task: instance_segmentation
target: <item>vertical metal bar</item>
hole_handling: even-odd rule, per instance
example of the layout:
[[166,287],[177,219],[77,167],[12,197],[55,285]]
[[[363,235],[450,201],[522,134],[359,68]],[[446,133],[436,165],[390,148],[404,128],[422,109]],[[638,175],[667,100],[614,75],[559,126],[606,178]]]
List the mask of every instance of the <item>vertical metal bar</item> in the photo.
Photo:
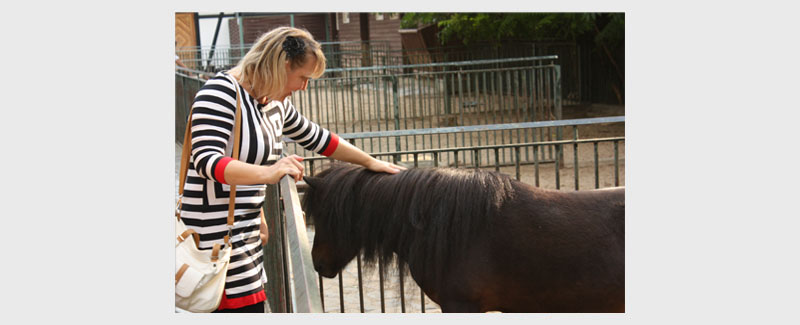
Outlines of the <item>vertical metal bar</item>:
[[[400,120],[398,94],[398,80],[394,75],[391,78],[393,96],[394,116],[394,124],[395,130],[400,130]],[[401,142],[400,137],[395,137],[395,148],[397,152],[401,151]],[[399,155],[395,155],[395,160],[400,160]]]
[[381,313],[385,313],[385,304],[384,289],[384,285],[383,270],[384,266],[382,261],[379,261],[379,287],[380,295]]
[[[370,103],[370,99],[372,91],[368,86],[365,92],[364,91],[366,109],[364,109],[367,113],[367,123],[369,131],[373,131],[372,124],[372,108],[378,105],[375,103]],[[375,152],[373,138],[369,138],[370,142],[370,152]],[[369,86],[372,81],[370,81],[365,77],[360,77],[365,79],[364,85]],[[374,120],[378,120],[377,115]]]
[[[562,119],[561,94],[561,74],[560,65],[554,65],[553,73],[554,75],[553,79],[554,86],[553,103],[555,111],[555,117],[558,121]],[[559,127],[557,130],[558,134],[557,136],[557,140],[562,140],[562,131],[563,127]],[[559,153],[563,155],[563,150]]]
[[340,312],[343,313],[345,312],[344,301],[343,289],[343,285],[342,272],[340,271],[338,275],[339,290],[340,306]]
[[[325,104],[326,104],[324,108],[326,124],[328,129],[335,131],[333,132],[337,132],[339,131],[334,129],[335,126],[331,124],[330,100],[330,89],[329,85],[331,84],[331,80],[326,80],[325,85],[324,91],[325,95]],[[335,123],[335,118],[334,121]]]
[[574,146],[573,156],[574,164],[574,168],[575,186],[575,190],[579,190],[579,170],[578,147],[578,128],[577,126],[573,126],[574,136],[574,141],[575,139]]
[[[476,108],[473,113],[474,119],[475,124],[484,124],[481,122],[482,112],[483,114],[482,107],[483,107],[482,102],[483,97],[480,91],[480,80],[479,75],[475,75],[474,80],[474,84],[475,94],[474,101],[476,104]],[[478,146],[482,146],[481,132],[477,132],[475,133],[477,140]],[[489,151],[486,151],[486,159],[481,161],[490,161],[489,156]]]
[[[495,88],[496,80],[495,75],[495,71],[491,71],[491,74],[489,80],[490,84],[491,94],[489,100],[493,104],[497,96],[497,93]],[[496,107],[491,107],[492,115],[492,124],[497,124],[497,110],[500,104]],[[494,130],[493,132],[493,144],[499,144],[497,138],[498,140],[498,131]],[[487,106],[493,106],[492,104]]]
[[336,93],[339,93],[339,97],[341,100],[342,114],[343,124],[343,128],[347,133],[348,126],[349,124],[351,132],[355,132],[355,123],[354,119],[349,118],[353,115],[352,109],[350,114],[348,114],[347,96],[347,92],[345,90],[346,85],[345,83],[345,79],[341,78],[337,78],[337,82],[340,86],[335,87]]
[[425,295],[423,290],[421,289],[420,288],[421,308],[421,313],[425,313]]
[[334,132],[339,132],[339,125],[344,119],[344,123],[342,123],[343,132],[347,132],[346,129],[347,125],[346,120],[346,114],[342,114],[342,120],[339,116],[339,111],[338,93],[337,89],[336,80],[331,79],[330,82],[331,88],[330,86],[330,91],[332,95],[332,107],[334,118],[333,122],[335,126],[336,131]]
[[500,148],[494,148],[495,162],[495,171],[499,172],[500,170],[499,150],[499,149]]
[[[390,125],[389,125],[391,113],[392,105],[391,105],[388,93],[390,92],[390,88],[388,84],[390,79],[391,78],[380,78],[384,81],[383,84],[383,89],[385,109],[384,112],[385,116],[386,130],[390,130]],[[389,141],[390,141],[389,137],[385,137],[387,146],[386,147],[386,151],[388,152],[392,150]]]
[[[450,93],[452,89],[452,87],[448,87],[448,82],[451,78],[449,73],[445,72],[443,75],[444,79],[444,114],[448,116],[451,112],[451,97]],[[445,67],[445,71],[449,70],[447,69],[449,68]]]
[[324,294],[323,280],[322,276],[318,274],[318,279],[319,287],[321,302],[322,312],[325,313]]
[[515,156],[515,160],[516,178],[517,180],[521,180],[520,166],[520,148],[519,146],[515,146],[514,148]]
[[594,148],[594,171],[595,185],[595,189],[599,188],[599,171],[598,150],[598,142],[594,140],[593,144]]
[[534,159],[535,179],[535,186],[539,188],[539,159],[538,161],[539,153],[539,146],[534,146],[533,150],[534,152],[534,156],[533,154]]
[[[353,132],[357,132],[355,131],[356,125],[356,109],[354,105],[354,98],[352,78],[347,77],[349,78],[345,79],[345,77],[341,78],[342,82],[346,84],[348,96],[350,101],[349,108],[351,113],[352,125]],[[363,130],[358,130],[361,131]]]
[[[502,71],[498,71],[497,80],[497,84],[498,88],[497,92],[499,104],[498,109],[500,112],[500,123],[505,123],[505,113],[504,96],[503,85],[502,81],[503,75]],[[508,143],[505,139],[505,132],[501,130],[500,132],[501,140],[502,144]],[[505,150],[503,150],[503,160],[505,163],[506,159],[505,158],[506,154]]]
[[614,168],[615,186],[619,186],[619,169],[618,148],[618,141],[614,140]]
[[561,163],[561,157],[562,157],[560,153],[562,146],[563,145],[559,144],[557,146],[557,151],[554,158],[555,160],[555,175],[556,189],[560,189],[560,172],[559,168]]
[[402,267],[399,262],[398,265],[398,273],[400,289],[401,310],[401,314],[406,312],[405,307],[404,285],[404,281],[402,269]]
[[[521,109],[519,105],[519,93],[518,89],[519,85],[519,75],[518,70],[514,70],[513,73],[514,74],[511,85],[513,89],[513,100],[514,110],[516,111],[515,122],[521,122],[522,120],[520,115]],[[516,132],[517,136],[517,143],[521,142],[522,137],[521,136],[521,130],[517,128]],[[511,71],[509,71],[509,79],[511,74]]]
[[[444,96],[448,96],[446,93],[447,83],[447,79],[446,75],[443,75],[444,79],[443,78],[443,83],[440,87],[437,82],[437,85],[436,83],[437,91],[443,91]],[[431,109],[436,109],[436,111],[432,118],[433,119],[437,118],[440,114],[441,112],[438,107],[439,106],[434,105]],[[437,142],[438,148],[442,148],[442,142],[441,138],[442,134],[437,134]],[[437,122],[437,126],[441,126],[438,120]],[[439,90],[439,88],[443,89]],[[446,98],[442,98],[443,100]],[[434,101],[438,102],[438,100]]]
[[477,170],[478,170],[480,166],[479,159],[479,151],[478,149],[474,149],[473,151],[473,155],[474,169]]
[[[524,108],[523,119],[524,122],[530,121],[530,115],[531,107],[530,103],[531,97],[531,93],[530,89],[531,85],[530,79],[528,76],[529,70],[522,70],[522,76],[523,80],[522,81],[523,94],[527,100],[525,102],[523,105]],[[528,162],[530,161],[530,147],[526,146],[525,149],[525,161]],[[524,142],[530,142],[529,133],[530,129],[523,129],[525,135]]]
[[[458,93],[458,105],[460,124],[461,126],[466,125],[464,119],[465,101],[463,97],[464,93],[462,85],[463,83],[462,76],[462,72],[460,69],[457,73],[458,87],[457,85]],[[467,132],[461,132],[462,137],[461,146],[466,146],[465,136]],[[466,156],[466,152],[462,150],[462,158],[466,166],[467,161]],[[454,133],[454,142],[457,146],[457,139]]]
[[[409,111],[409,105],[407,102],[407,96],[401,96],[398,92],[397,96],[400,101],[400,106],[402,107],[402,111],[403,129],[408,129]],[[408,88],[408,78],[404,78],[401,76],[397,79],[400,84],[399,90],[406,94]],[[410,137],[412,141],[411,144],[414,145],[415,136],[404,136],[406,150],[412,150],[409,141]],[[408,155],[405,155],[407,160]]]
[[365,312],[364,302],[363,285],[362,267],[361,256],[360,254],[357,254],[357,272],[358,282],[359,296],[360,312],[363,313]]
[[[425,128],[424,127],[425,115],[424,103],[423,98],[424,98],[424,94],[422,90],[422,81],[419,74],[414,77],[417,87],[417,92],[418,96],[417,96],[419,104],[419,109],[418,111],[415,105],[414,111],[418,113],[421,123],[421,127]],[[420,136],[422,144],[422,149],[426,149],[425,135]],[[416,126],[414,123],[414,129]]]

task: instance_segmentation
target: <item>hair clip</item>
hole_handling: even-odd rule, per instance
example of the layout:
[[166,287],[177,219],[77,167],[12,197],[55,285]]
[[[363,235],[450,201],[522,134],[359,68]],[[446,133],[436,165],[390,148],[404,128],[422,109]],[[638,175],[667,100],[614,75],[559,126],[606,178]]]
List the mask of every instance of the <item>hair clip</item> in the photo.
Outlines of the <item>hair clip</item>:
[[288,58],[292,59],[305,53],[305,44],[302,39],[297,38],[293,36],[288,36],[282,44],[282,48],[286,53]]

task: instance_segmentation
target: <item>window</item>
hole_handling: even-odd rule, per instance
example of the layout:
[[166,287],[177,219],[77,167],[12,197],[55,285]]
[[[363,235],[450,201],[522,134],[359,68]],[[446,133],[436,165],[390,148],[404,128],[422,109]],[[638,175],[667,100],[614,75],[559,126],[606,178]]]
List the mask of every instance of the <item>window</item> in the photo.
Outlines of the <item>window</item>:
[[391,13],[389,17],[390,20],[396,20],[400,18],[400,13]]
[[344,12],[343,14],[342,12],[342,20],[343,24],[346,24],[350,23],[349,17],[349,13],[348,12]]
[[375,19],[378,21],[380,21],[384,20],[384,14],[382,13],[376,13],[375,15]]

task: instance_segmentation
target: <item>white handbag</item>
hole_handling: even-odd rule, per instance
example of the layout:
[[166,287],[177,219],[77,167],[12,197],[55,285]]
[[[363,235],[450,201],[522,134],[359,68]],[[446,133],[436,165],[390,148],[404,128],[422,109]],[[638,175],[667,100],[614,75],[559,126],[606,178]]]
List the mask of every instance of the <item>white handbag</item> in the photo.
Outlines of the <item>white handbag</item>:
[[[224,238],[225,247],[221,248],[221,244],[215,244],[211,250],[198,250],[199,236],[193,229],[188,229],[180,217],[181,201],[187,174],[191,144],[191,112],[187,123],[182,155],[178,204],[177,202],[175,227],[176,235],[175,254],[176,258],[175,271],[175,306],[180,310],[199,313],[212,312],[218,308],[222,298],[232,249],[230,243],[230,239],[233,227],[236,190],[236,185],[230,185],[230,196],[228,216],[227,221],[228,233]],[[233,159],[238,159],[240,141],[239,136],[241,125],[241,118],[240,97],[237,85],[234,80],[234,85],[237,91],[237,103],[235,116]]]

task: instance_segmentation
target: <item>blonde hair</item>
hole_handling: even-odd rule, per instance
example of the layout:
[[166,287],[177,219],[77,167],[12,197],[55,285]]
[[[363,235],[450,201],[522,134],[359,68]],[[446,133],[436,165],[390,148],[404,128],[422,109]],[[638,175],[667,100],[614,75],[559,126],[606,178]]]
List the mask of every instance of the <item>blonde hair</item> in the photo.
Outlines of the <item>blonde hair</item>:
[[[316,63],[311,77],[315,79],[322,75],[326,66],[326,60],[320,45],[307,30],[290,27],[278,27],[260,36],[252,47],[236,66],[230,70],[231,74],[250,84],[254,93],[250,94],[258,98],[266,97],[272,99],[279,98],[287,82],[286,62],[290,62],[291,69],[296,69],[305,65],[311,55],[315,55]],[[283,44],[289,36],[302,40],[305,46],[303,55],[292,57],[283,49]]]

